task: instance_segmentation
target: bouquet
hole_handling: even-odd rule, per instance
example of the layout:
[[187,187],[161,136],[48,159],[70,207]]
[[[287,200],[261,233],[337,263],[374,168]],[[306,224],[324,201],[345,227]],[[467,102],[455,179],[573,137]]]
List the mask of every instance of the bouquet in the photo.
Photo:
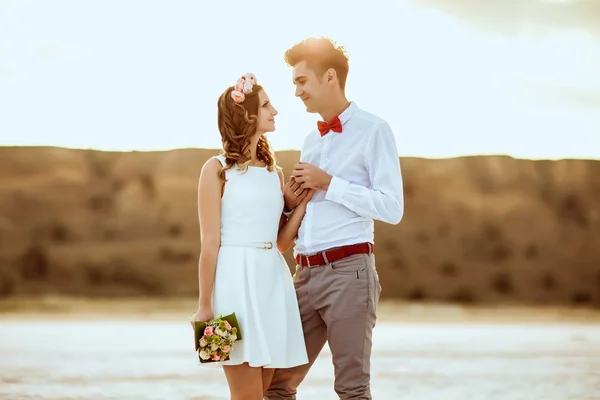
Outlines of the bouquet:
[[210,362],[227,361],[231,352],[234,348],[236,342],[242,338],[237,319],[234,313],[226,316],[218,315],[212,320],[207,322],[194,321],[194,328],[195,348],[201,363]]

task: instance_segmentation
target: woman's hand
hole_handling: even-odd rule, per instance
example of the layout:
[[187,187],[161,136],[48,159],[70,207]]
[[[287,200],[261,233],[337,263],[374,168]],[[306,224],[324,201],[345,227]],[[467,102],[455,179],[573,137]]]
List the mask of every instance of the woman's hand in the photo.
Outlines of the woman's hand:
[[283,185],[282,191],[283,191],[286,209],[288,210],[292,210],[298,206],[306,196],[308,189],[300,189],[300,183],[295,181],[294,177],[291,177],[289,181]]
[[312,198],[315,191],[315,189],[305,189],[305,192],[307,192],[303,194],[304,196],[300,202],[300,205],[304,205],[305,206]]
[[190,321],[190,323],[194,328],[194,322],[207,322],[211,321],[214,317],[214,313],[210,307],[200,307],[192,317]]
[[304,189],[303,196],[304,196],[300,202],[297,206],[295,212],[298,212],[304,214],[306,211],[307,206],[308,202],[312,199],[315,189]]

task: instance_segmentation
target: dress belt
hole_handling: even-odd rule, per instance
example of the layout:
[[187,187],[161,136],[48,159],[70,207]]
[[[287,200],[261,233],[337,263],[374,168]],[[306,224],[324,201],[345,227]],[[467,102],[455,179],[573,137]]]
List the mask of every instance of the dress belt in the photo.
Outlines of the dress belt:
[[274,243],[269,241],[270,242],[256,242],[236,241],[221,241],[221,247],[227,247],[231,246],[236,247],[245,247],[263,249],[268,250],[273,248],[274,247]]

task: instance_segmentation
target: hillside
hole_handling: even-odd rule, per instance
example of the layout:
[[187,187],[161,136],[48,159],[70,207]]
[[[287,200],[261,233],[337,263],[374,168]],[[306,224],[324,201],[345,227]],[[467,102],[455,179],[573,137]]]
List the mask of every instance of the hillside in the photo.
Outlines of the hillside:
[[[584,160],[532,161],[500,156],[482,156],[439,160],[402,158],[406,201],[405,219],[397,226],[376,223],[376,259],[385,297],[443,301],[482,302],[501,301],[520,302],[600,304],[600,162]],[[57,148],[20,148],[0,147],[0,294],[7,296],[22,294],[56,293],[96,296],[132,295],[195,296],[197,289],[196,270],[200,246],[196,205],[197,181],[200,167],[216,150],[189,149],[160,152],[106,152]],[[299,156],[299,152],[279,152],[276,157],[288,176]],[[293,268],[291,250],[285,257]]]

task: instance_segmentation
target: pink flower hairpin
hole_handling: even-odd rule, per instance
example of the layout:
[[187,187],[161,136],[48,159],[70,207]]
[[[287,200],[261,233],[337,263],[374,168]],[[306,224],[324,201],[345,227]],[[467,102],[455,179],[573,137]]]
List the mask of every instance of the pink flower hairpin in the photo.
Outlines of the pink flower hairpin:
[[247,73],[240,78],[239,78],[231,94],[232,99],[237,103],[242,103],[245,99],[245,95],[251,93],[254,87],[257,83],[256,77],[251,73]]

